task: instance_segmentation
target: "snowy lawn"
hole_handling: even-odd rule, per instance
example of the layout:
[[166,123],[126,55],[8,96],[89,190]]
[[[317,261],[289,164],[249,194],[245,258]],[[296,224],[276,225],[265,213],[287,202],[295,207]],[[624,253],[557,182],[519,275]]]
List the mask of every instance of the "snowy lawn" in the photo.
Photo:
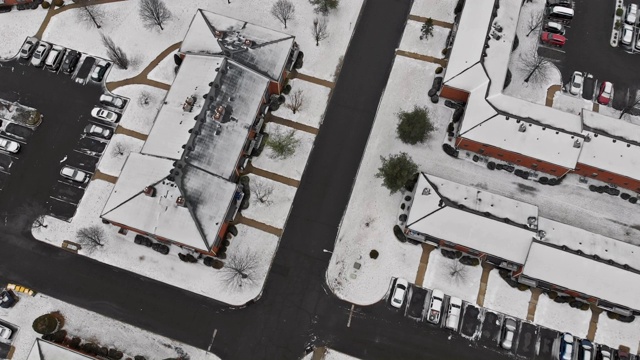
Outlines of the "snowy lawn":
[[[278,159],[272,158],[275,154],[267,144],[260,156],[254,157],[251,161],[254,167],[271,172],[296,180],[300,180],[304,171],[305,167],[315,139],[315,135],[302,131],[294,130],[294,137],[300,141],[293,155],[285,159]],[[265,132],[270,134],[278,132],[282,134],[285,134],[294,129],[275,123],[268,123],[265,128]]]
[[[292,88],[290,94],[286,96],[285,106],[281,106],[273,115],[316,128],[319,128],[323,120],[325,111],[331,90],[329,88],[302,80],[298,79],[291,79],[289,82]],[[294,114],[286,105],[291,103],[291,98],[296,91],[302,91],[302,95],[304,100],[301,108]]]
[[115,134],[111,139],[105,151],[102,156],[98,165],[98,170],[105,174],[118,177],[120,174],[123,166],[129,154],[133,152],[139,153],[142,148],[144,141],[122,134]]
[[454,10],[458,0],[415,0],[412,8],[410,12],[413,15],[424,17],[431,17],[432,19],[446,22],[453,23],[455,15],[454,14]]
[[[317,348],[312,352],[303,357],[302,360],[311,360],[315,359],[324,360],[357,360],[357,358],[348,355],[326,347]],[[315,358],[318,352],[321,354],[320,357]]]
[[447,37],[450,31],[450,29],[438,26],[433,26],[433,36],[428,39],[420,40],[422,23],[417,21],[408,20],[399,48],[401,50],[423,55],[430,56],[436,58],[443,58],[442,50],[445,48]]
[[[464,265],[456,259],[448,259],[442,255],[439,249],[435,249],[430,254],[426,272],[423,284],[424,287],[434,289],[440,289],[446,294],[457,297],[472,304],[476,304],[482,271],[482,266],[470,266]],[[450,275],[453,271],[457,274],[454,276]]]
[[163,255],[143,246],[137,245],[132,241],[136,233],[130,231],[126,236],[117,234],[118,228],[102,223],[99,216],[114,185],[101,180],[94,180],[88,186],[76,214],[71,223],[66,222],[47,216],[45,220],[47,228],[34,229],[33,234],[36,239],[60,246],[64,240],[76,240],[75,231],[95,224],[105,230],[106,240],[105,246],[92,252],[81,250],[80,254],[110,265],[140,274],[147,277],[233,305],[242,305],[260,295],[272,259],[278,244],[278,237],[243,225],[237,225],[239,234],[231,240],[231,244],[227,250],[227,259],[236,254],[257,254],[257,264],[254,276],[255,283],[240,290],[229,288],[224,279],[224,271],[204,266],[201,261],[195,264],[182,262],[177,256],[182,250],[176,246],[170,246],[170,255]]
[[115,95],[116,94],[130,99],[127,105],[120,120],[119,125],[127,129],[144,134],[149,134],[154,122],[156,115],[161,107],[167,91],[150,86],[144,85],[127,85],[114,90]]
[[157,81],[163,83],[168,84],[172,84],[175,78],[176,74],[175,69],[176,65],[174,61],[174,55],[177,51],[170,54],[161,61],[154,69],[150,71],[147,77],[148,79]]
[[593,102],[588,100],[583,99],[581,96],[576,96],[559,91],[554,95],[553,104],[553,108],[561,110],[565,112],[576,114],[578,115],[582,113],[582,109],[592,110],[593,106]]
[[585,338],[588,331],[592,313],[590,310],[585,311],[573,308],[566,303],[556,303],[545,294],[541,294],[538,300],[537,307],[535,312],[534,323],[563,332],[569,332],[575,336]]
[[484,301],[484,307],[497,311],[522,319],[526,319],[528,311],[528,307],[531,296],[531,290],[521,291],[508,285],[500,276],[497,269],[493,269],[489,274],[487,286]]
[[510,84],[502,93],[539,104],[545,104],[546,97],[548,88],[552,85],[558,84],[562,84],[561,74],[555,65],[550,62],[548,66],[544,70],[544,78],[536,82],[533,77],[529,82],[523,82],[530,72],[523,64],[523,59],[531,58],[537,52],[537,48],[539,41],[539,32],[535,31],[528,36],[526,36],[529,31],[527,25],[532,13],[536,14],[544,11],[545,3],[538,0],[538,2],[525,2],[521,9],[517,30],[517,35],[519,40],[519,44],[515,51],[512,52],[509,61],[509,69],[513,75]]
[[605,311],[599,315],[595,339],[597,343],[605,344],[617,349],[619,345],[629,346],[630,350],[630,353],[635,354],[638,352],[640,337],[640,320],[636,319],[633,323],[624,323],[620,321],[609,318]]
[[19,11],[15,8],[10,12],[0,13],[0,47],[0,59],[4,59],[11,58],[17,55],[26,37],[35,35],[39,29],[48,11],[39,7],[33,11],[31,9]]
[[[249,208],[241,211],[243,216],[278,228],[283,229],[289,214],[290,209],[297,189],[291,186],[265,178],[251,174],[249,174],[251,191]],[[270,195],[267,195],[270,189],[272,191]]]
[[[134,60],[132,65],[126,70],[116,68],[109,73],[107,81],[111,82],[135,76],[151,62],[157,55],[170,46],[183,40],[197,8],[207,10],[293,35],[305,54],[302,73],[331,81],[339,59],[345,52],[361,8],[363,0],[342,1],[337,10],[331,12],[328,16],[329,37],[316,46],[310,30],[314,18],[318,17],[313,11],[313,6],[307,1],[296,2],[295,18],[289,21],[287,30],[277,19],[270,15],[270,10],[275,0],[254,0],[232,1],[230,5],[221,1],[199,0],[190,0],[187,7],[180,1],[169,1],[165,2],[173,16],[162,31],[157,27],[149,29],[144,26],[138,15],[138,1],[126,1],[95,6],[104,9],[106,16],[100,31],[76,20],[78,10],[74,9],[63,12],[53,17],[43,36],[44,40],[63,45],[84,52],[106,58],[106,53],[99,33],[105,33]],[[82,33],[81,37],[73,35]]]
[[194,360],[209,360],[218,359],[218,357],[210,353],[176,341],[83,309],[42,294],[31,297],[20,294],[20,299],[12,309],[0,309],[0,319],[19,327],[14,336],[13,345],[16,349],[12,359],[27,359],[34,343],[41,335],[32,330],[32,323],[38,316],[52,312],[59,311],[64,317],[64,328],[68,333],[68,337],[78,336],[86,341],[91,341],[103,346],[117,349],[125,353],[125,358],[132,358],[137,355],[141,355],[149,359],[156,359],[175,358],[181,356]]

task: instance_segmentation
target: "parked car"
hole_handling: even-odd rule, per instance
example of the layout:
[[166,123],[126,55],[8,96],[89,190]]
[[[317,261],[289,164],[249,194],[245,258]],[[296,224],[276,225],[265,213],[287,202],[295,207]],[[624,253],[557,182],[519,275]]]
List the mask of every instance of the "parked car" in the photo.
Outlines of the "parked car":
[[124,108],[125,102],[122,98],[106,94],[102,94],[99,99],[102,104],[120,109]]
[[106,72],[111,65],[111,63],[102,61],[95,66],[93,71],[91,75],[91,79],[97,82],[101,82]]
[[118,115],[114,112],[98,107],[94,107],[94,108],[91,112],[91,114],[94,118],[106,121],[112,122],[116,122],[118,118]]
[[613,85],[611,82],[605,81],[601,84],[597,100],[600,104],[604,105],[608,105],[612,97],[613,89]]
[[505,320],[503,329],[502,334],[501,347],[507,350],[509,350],[512,348],[514,336],[517,324],[513,318],[507,317]]
[[461,312],[462,300],[456,297],[451,297],[449,303],[449,307],[445,326],[450,329],[455,331],[458,329],[460,314]]
[[2,138],[0,138],[0,150],[3,150],[12,153],[16,153],[18,152],[20,148],[20,144],[14,141],[8,139]]
[[10,338],[12,334],[12,330],[5,326],[1,324],[0,325],[0,338],[7,340],[10,339]]
[[608,346],[604,345],[598,345],[598,350],[596,355],[596,359],[599,360],[611,360],[612,358],[612,352],[610,348]]
[[561,35],[565,35],[565,27],[561,24],[557,22],[552,21],[548,21],[544,24],[543,28],[543,32],[544,31]]
[[640,51],[640,36],[638,36],[637,41],[635,45],[635,47],[636,51]]
[[574,340],[573,336],[569,333],[564,333],[561,338],[559,355],[560,353],[560,360],[571,360],[573,356],[573,346]]
[[625,22],[630,25],[635,25],[637,18],[638,5],[637,4],[629,3],[627,7],[626,17],[625,18]]
[[64,166],[61,170],[60,172],[61,176],[62,176],[76,182],[82,183],[86,182],[89,178],[89,174],[81,170],[68,166]]
[[571,0],[547,0],[546,5],[547,6],[549,7],[558,6],[569,8],[573,8],[573,4]]
[[592,74],[586,73],[585,78],[584,76],[583,82],[582,97],[585,99],[589,100],[593,100],[594,93],[595,89],[595,79],[594,79]]
[[572,76],[570,84],[570,88],[569,90],[571,94],[576,95],[580,95],[580,93],[583,83],[584,77],[582,72],[576,71],[575,71]]
[[444,293],[440,290],[434,289],[432,292],[430,304],[427,316],[427,321],[428,321],[434,324],[439,324],[442,310],[442,306],[444,297]]
[[62,65],[62,69],[63,73],[68,74],[72,74],[75,69],[78,63],[81,56],[81,55],[78,51],[70,49],[67,52]]
[[541,33],[541,42],[554,46],[562,47],[566,42],[566,38],[563,35],[551,33],[546,31]]
[[64,56],[65,48],[61,46],[54,45],[50,51],[48,56],[46,59],[45,64],[46,68],[52,71],[57,71],[61,64]]
[[84,128],[84,133],[88,135],[91,135],[99,137],[106,139],[110,139],[112,135],[112,130],[108,128],[96,125],[90,124]]
[[628,360],[630,359],[630,355],[628,351],[625,349],[618,349],[615,353],[615,359],[618,360]]
[[31,59],[31,64],[34,66],[39,67],[43,65],[45,59],[48,54],[50,49],[51,49],[51,45],[48,43],[40,41]]
[[578,360],[591,360],[592,358],[593,349],[593,345],[590,341],[586,339],[582,339],[580,342],[579,352],[578,355]]
[[0,308],[11,308],[16,302],[16,296],[13,292],[13,291],[6,289],[5,289],[0,292]]
[[407,280],[401,278],[397,278],[394,287],[391,300],[391,305],[396,308],[401,308],[404,303],[408,287],[408,283]]
[[633,27],[632,25],[624,24],[622,31],[622,35],[621,40],[622,44],[629,45],[630,45],[633,39]]
[[572,8],[561,6],[553,6],[551,7],[547,7],[546,12],[547,17],[551,20],[556,22],[560,22],[564,24],[569,24],[572,19],[574,15],[574,11]]
[[37,47],[38,39],[34,37],[28,37],[21,48],[20,53],[20,57],[24,59],[28,59],[32,55],[36,48]]

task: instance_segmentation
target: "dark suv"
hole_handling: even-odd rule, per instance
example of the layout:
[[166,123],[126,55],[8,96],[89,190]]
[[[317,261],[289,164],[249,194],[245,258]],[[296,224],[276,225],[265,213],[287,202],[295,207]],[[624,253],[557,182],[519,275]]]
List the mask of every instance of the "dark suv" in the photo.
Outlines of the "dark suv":
[[64,59],[62,67],[62,71],[66,74],[70,74],[73,73],[76,67],[81,56],[81,55],[78,51],[74,50],[69,50],[66,55]]
[[10,290],[5,289],[0,292],[0,308],[11,308],[16,302],[16,295]]

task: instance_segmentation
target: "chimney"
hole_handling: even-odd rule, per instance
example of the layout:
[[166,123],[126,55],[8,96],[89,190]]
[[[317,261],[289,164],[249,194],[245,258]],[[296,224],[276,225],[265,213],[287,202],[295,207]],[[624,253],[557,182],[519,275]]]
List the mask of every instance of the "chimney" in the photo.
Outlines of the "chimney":
[[183,196],[179,196],[176,200],[176,205],[178,206],[185,207],[185,198]]
[[526,130],[526,126],[523,122],[522,124],[520,124],[518,131],[521,132],[525,132]]
[[214,113],[214,119],[216,120],[220,120],[224,114],[225,112],[225,107],[222,105],[221,105],[217,107]]
[[580,148],[581,146],[581,144],[579,140],[577,138],[574,142],[573,147],[576,148]]
[[243,44],[244,44],[245,47],[250,48],[253,46],[253,41],[249,40],[250,39],[245,39]]
[[146,186],[148,187],[145,187],[143,192],[144,192],[145,195],[151,197],[155,197],[156,191],[155,187],[151,186]]
[[222,38],[224,33],[222,31],[216,30],[214,32],[214,36],[215,38],[220,39]]

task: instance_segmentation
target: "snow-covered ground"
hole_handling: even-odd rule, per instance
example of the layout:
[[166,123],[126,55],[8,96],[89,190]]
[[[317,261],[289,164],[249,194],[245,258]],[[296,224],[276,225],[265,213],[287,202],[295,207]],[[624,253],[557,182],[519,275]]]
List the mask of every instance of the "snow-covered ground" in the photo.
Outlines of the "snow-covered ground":
[[43,294],[38,294],[33,297],[20,294],[20,299],[12,309],[0,309],[0,319],[15,325],[18,329],[14,336],[13,343],[15,350],[12,358],[19,360],[27,359],[36,338],[42,337],[32,329],[32,323],[38,316],[58,311],[64,316],[64,328],[68,333],[68,337],[78,336],[86,341],[91,341],[103,346],[117,349],[126,354],[125,358],[141,355],[149,359],[156,359],[175,358],[184,355],[193,360],[213,360],[219,358],[213,354],[176,341],[132,326],[69,304]]
[[399,48],[401,50],[437,58],[443,58],[442,50],[445,48],[447,37],[450,31],[450,29],[438,26],[433,26],[433,36],[428,39],[420,40],[421,30],[423,23],[416,21],[408,20]]
[[566,303],[556,303],[545,294],[540,294],[535,312],[534,323],[563,332],[569,332],[575,336],[585,338],[588,331],[592,313],[589,309],[585,311],[571,307]]
[[484,307],[497,311],[522,319],[526,319],[528,311],[528,307],[531,296],[531,290],[521,291],[508,285],[505,280],[500,277],[497,269],[493,269],[489,274],[488,282],[484,299]]
[[586,100],[579,96],[570,95],[569,93],[565,93],[559,90],[554,96],[553,101],[553,107],[563,111],[575,114],[581,114],[583,109],[592,110],[593,106],[594,105],[592,101]]
[[146,85],[127,85],[114,90],[115,95],[116,94],[130,99],[127,105],[120,120],[119,125],[127,129],[144,134],[149,134],[154,122],[156,115],[161,107],[167,91],[154,87]]
[[258,254],[259,263],[255,275],[256,282],[253,286],[238,290],[227,289],[227,284],[222,271],[206,267],[201,262],[193,264],[180,261],[177,255],[182,250],[176,246],[170,246],[170,255],[163,255],[143,246],[137,245],[132,241],[136,233],[130,232],[125,236],[117,234],[118,227],[103,224],[99,216],[114,185],[101,180],[94,180],[88,186],[74,219],[69,223],[47,216],[45,220],[47,227],[41,227],[32,231],[36,239],[60,246],[64,240],[76,241],[76,230],[93,225],[101,227],[106,235],[106,243],[103,247],[92,252],[81,250],[80,254],[104,263],[137,273],[144,276],[233,305],[242,305],[260,295],[272,259],[278,244],[278,237],[256,229],[242,225],[237,225],[239,234],[232,239],[227,251],[227,257],[249,251]]
[[175,79],[176,73],[175,71],[176,65],[174,61],[174,54],[176,53],[171,53],[160,62],[154,69],[150,71],[147,77],[148,79],[158,81],[167,84],[172,84],[174,79]]
[[510,84],[502,93],[539,104],[545,104],[547,89],[552,85],[558,85],[562,83],[561,74],[557,67],[551,63],[545,68],[545,79],[538,82],[532,80],[527,83],[523,80],[528,76],[529,72],[523,65],[523,60],[531,57],[536,54],[539,41],[539,30],[533,32],[528,36],[526,36],[529,31],[527,25],[532,13],[533,15],[544,11],[545,3],[541,1],[536,2],[525,2],[521,8],[517,31],[517,36],[519,40],[519,44],[516,50],[512,52],[509,62],[509,69],[513,75]]
[[[296,180],[300,180],[304,170],[315,139],[315,135],[298,130],[294,130],[295,138],[300,140],[294,154],[286,159],[274,159],[270,156],[274,154],[268,145],[266,145],[261,155],[252,159],[251,162],[254,167],[281,175]],[[276,123],[268,123],[265,128],[265,133],[273,133],[278,132],[285,134],[294,129]]]
[[120,174],[127,158],[130,153],[138,153],[142,148],[144,141],[122,134],[115,134],[111,139],[102,156],[98,165],[98,170],[101,172],[109,175],[118,177]]
[[[288,28],[284,29],[281,23],[270,14],[270,10],[275,0],[253,0],[233,1],[229,4],[223,1],[197,0],[190,0],[187,7],[180,1],[169,1],[165,2],[173,16],[162,31],[157,27],[149,29],[144,27],[138,16],[138,1],[126,1],[97,5],[105,11],[106,17],[99,30],[76,20],[78,9],[73,9],[60,13],[52,18],[43,36],[44,40],[95,55],[106,58],[106,53],[99,34],[105,33],[134,60],[132,65],[126,70],[116,68],[109,73],[107,81],[115,81],[135,76],[166,48],[183,40],[195,12],[199,8],[207,10],[293,35],[305,54],[302,73],[325,79],[331,80],[339,59],[345,52],[361,8],[363,0],[342,1],[337,9],[327,16],[329,36],[316,47],[310,28],[317,15],[313,11],[313,6],[307,1],[296,1],[295,17],[287,23]],[[75,36],[80,33],[84,36]]]
[[304,99],[303,106],[295,114],[286,106],[282,106],[276,111],[272,113],[279,117],[316,128],[319,128],[323,120],[325,111],[331,90],[329,88],[299,79],[293,79],[288,82],[292,88],[289,95],[285,95],[286,99],[285,105],[291,103],[291,98],[296,91],[300,90]]
[[[265,178],[251,174],[249,174],[251,191],[249,208],[241,211],[243,216],[275,227],[281,229],[283,228],[288,217],[291,206],[297,189],[291,186]],[[265,196],[270,188],[272,190],[271,195]],[[263,196],[263,201],[258,199],[259,193]]]
[[[476,304],[482,272],[482,266],[469,266],[461,264],[457,259],[449,259],[443,256],[440,251],[437,249],[430,253],[430,255],[423,284],[424,287],[432,289],[440,289],[446,294],[457,297],[472,304]],[[451,272],[457,272],[458,276],[452,276]]]
[[[311,352],[302,358],[302,360],[315,360],[313,359],[322,360],[357,360],[357,358],[348,355],[329,348],[323,348],[314,350],[316,351]],[[319,354],[320,353],[319,357],[315,357]]]
[[425,17],[431,17],[432,19],[446,22],[453,23],[455,15],[454,14],[454,10],[458,0],[415,0],[410,13],[413,15]]
[[35,35],[40,27],[48,11],[39,7],[33,11],[31,9],[19,11],[15,8],[10,12],[0,13],[0,60],[11,58],[17,55],[26,37]]
[[599,315],[595,338],[595,342],[608,345],[617,349],[619,345],[624,345],[629,347],[632,354],[637,354],[639,348],[640,334],[640,320],[637,319],[630,323],[624,323],[620,321],[609,318],[605,312],[604,312]]

